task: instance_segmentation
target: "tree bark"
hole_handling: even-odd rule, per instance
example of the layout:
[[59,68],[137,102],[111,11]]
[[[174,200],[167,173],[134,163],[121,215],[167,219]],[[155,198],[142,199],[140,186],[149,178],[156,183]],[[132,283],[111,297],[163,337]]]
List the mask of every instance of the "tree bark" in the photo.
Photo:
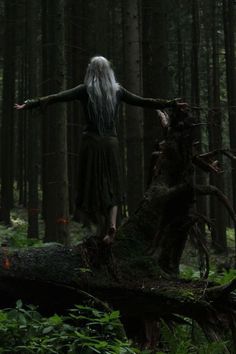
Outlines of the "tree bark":
[[[4,4],[5,17],[4,18],[5,23],[4,40],[4,52],[3,75],[2,121],[1,132],[1,219],[6,225],[10,225],[10,211],[13,206],[13,171],[14,167],[13,165],[14,157],[13,159],[14,145],[14,113],[13,109],[15,93],[15,77],[14,73],[15,63],[15,28],[16,2],[12,1],[10,2],[6,0]],[[9,37],[12,40],[9,42]]]
[[[43,134],[45,134],[44,144],[44,181],[43,185],[44,201],[45,235],[45,241],[58,241],[65,244],[69,242],[69,232],[68,225],[69,221],[68,190],[67,142],[67,138],[65,106],[59,104],[49,108],[46,116],[44,120]],[[64,74],[64,54],[64,1],[51,1],[43,3],[44,15],[51,27],[44,28],[44,38],[43,42],[44,46],[48,46],[47,51],[47,58],[44,57],[45,71],[44,77],[48,75],[47,80],[48,94],[58,92],[63,90],[65,81]]]
[[[191,81],[191,104],[194,106],[200,107],[200,81],[199,77],[200,67],[199,57],[200,53],[200,34],[201,36],[200,27],[200,17],[199,0],[191,0],[192,12],[192,50]],[[205,200],[197,200],[197,209],[201,212],[206,213],[206,204]],[[196,137],[199,143],[199,152],[202,151],[202,128],[200,124]],[[201,184],[205,182],[204,174],[200,171],[196,171],[196,182]],[[200,110],[197,110],[195,114],[197,119],[200,123]],[[200,227],[202,235],[205,235],[205,231],[203,227]]]
[[[143,26],[143,93],[145,97],[154,97],[167,98],[169,93],[168,53],[168,10],[167,1],[162,0],[158,2],[148,1],[143,2],[142,10]],[[161,137],[161,128],[155,112],[151,110],[144,110],[144,121],[143,125],[144,131],[144,159],[145,187],[148,182],[148,174],[150,162],[150,158],[156,138],[157,139]]]
[[[143,147],[142,140],[142,114],[140,108],[131,106],[126,106],[126,126],[127,148],[127,201],[129,214],[132,214],[136,208],[143,195]],[[127,89],[137,94],[142,94],[141,89],[141,55],[139,25],[140,17],[139,0],[130,0],[128,1],[123,1],[124,44],[124,60],[125,84]]]
[[[235,7],[232,1],[228,0],[223,0],[223,12],[224,28],[225,48],[226,70],[227,95],[228,101],[229,132],[230,134],[230,148],[234,151],[236,148],[235,136],[236,132],[236,80],[235,57],[235,32],[234,28],[235,24]],[[234,209],[236,206],[236,168],[235,161],[232,161],[232,181],[233,201]],[[234,233],[236,237],[236,224],[234,224]],[[236,242],[235,244],[235,250],[236,248]]]
[[186,52],[184,37],[184,33],[185,29],[182,22],[184,4],[179,0],[177,2],[177,8],[178,6],[177,12],[176,27],[177,53],[177,72],[178,88],[178,92],[177,97],[185,98],[186,96],[186,58],[185,50]]
[[[39,160],[39,113],[36,111],[31,111],[28,115],[28,154],[28,174],[27,172],[28,180],[28,238],[38,238],[38,217],[39,211],[38,188]],[[37,68],[37,62],[39,55],[39,50],[37,38],[38,34],[38,23],[37,19],[39,8],[34,2],[28,0],[26,3],[27,35],[27,67],[28,91],[32,97],[37,97],[38,95],[37,83],[39,75]]]
[[[212,79],[211,83],[212,91],[212,101],[211,110],[209,113],[210,123],[209,132],[209,146],[210,150],[218,149],[222,149],[222,131],[223,127],[222,122],[222,117],[220,97],[220,78],[219,47],[219,38],[218,34],[219,29],[217,23],[218,18],[218,14],[215,1],[212,1],[209,9],[212,14],[212,30],[211,28],[212,36]],[[214,221],[214,225],[212,231],[212,241],[214,249],[218,252],[227,252],[226,225],[226,217],[225,212],[222,206],[217,205],[217,201],[211,201],[210,206],[211,217],[212,217]],[[224,191],[224,177],[222,174],[217,176],[211,175],[210,179],[210,183],[215,185],[223,191]],[[219,161],[222,165],[222,157],[220,157]],[[209,19],[209,12],[208,17]]]

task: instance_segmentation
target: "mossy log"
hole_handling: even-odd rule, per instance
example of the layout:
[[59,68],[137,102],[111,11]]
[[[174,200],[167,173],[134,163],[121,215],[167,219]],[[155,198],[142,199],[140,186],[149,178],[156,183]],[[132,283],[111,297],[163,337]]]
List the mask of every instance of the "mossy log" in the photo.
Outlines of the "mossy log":
[[[0,251],[0,261],[3,265],[0,269],[0,307],[14,306],[17,299],[21,298],[23,302],[38,305],[40,310],[45,313],[63,312],[76,304],[92,299],[99,299],[121,312],[121,318],[140,320],[163,320],[168,322],[178,322],[183,317],[195,320],[204,331],[207,337],[213,341],[222,339],[224,333],[235,332],[235,322],[236,300],[233,292],[236,288],[235,280],[227,286],[218,286],[205,280],[191,281],[180,279],[166,279],[160,271],[158,275],[158,269],[148,269],[147,260],[133,263],[126,259],[125,265],[119,268],[119,263],[115,263],[114,254],[112,260],[110,251],[100,250],[104,262],[93,262],[98,251],[94,246],[94,242],[88,241],[85,245],[69,248],[58,245],[54,245],[24,250],[11,250],[6,254],[6,250]],[[4,266],[7,256],[9,269]]]

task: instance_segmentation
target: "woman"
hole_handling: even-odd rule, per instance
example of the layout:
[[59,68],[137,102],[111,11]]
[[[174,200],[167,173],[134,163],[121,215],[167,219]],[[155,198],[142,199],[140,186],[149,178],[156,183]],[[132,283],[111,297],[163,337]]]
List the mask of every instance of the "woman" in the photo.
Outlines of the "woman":
[[44,97],[26,100],[23,105],[15,104],[17,110],[27,109],[63,101],[80,100],[84,109],[86,124],[83,133],[80,156],[78,195],[76,202],[77,209],[82,211],[94,219],[100,228],[99,232],[105,242],[109,244],[114,241],[116,229],[117,208],[121,201],[122,194],[119,152],[119,148],[116,129],[118,108],[121,101],[132,105],[160,109],[177,106],[184,107],[185,103],[179,103],[175,100],[168,100],[145,98],[136,95],[128,91],[116,82],[114,73],[108,60],[101,56],[96,56],[91,59],[87,69],[83,84],[71,89]]

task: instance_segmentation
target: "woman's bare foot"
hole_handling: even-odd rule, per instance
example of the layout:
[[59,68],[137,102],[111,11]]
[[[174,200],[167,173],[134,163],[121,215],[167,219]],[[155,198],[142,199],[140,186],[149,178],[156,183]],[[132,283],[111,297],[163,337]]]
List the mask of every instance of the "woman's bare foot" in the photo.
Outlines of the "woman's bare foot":
[[116,233],[116,228],[112,226],[113,227],[110,227],[108,231],[106,236],[103,238],[103,242],[107,244],[107,245],[111,245],[114,241]]

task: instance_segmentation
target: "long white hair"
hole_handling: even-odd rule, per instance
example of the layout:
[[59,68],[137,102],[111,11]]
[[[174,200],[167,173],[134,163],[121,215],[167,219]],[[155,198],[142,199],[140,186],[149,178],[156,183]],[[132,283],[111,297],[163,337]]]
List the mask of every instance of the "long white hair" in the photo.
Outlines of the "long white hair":
[[115,78],[114,72],[108,60],[102,56],[94,56],[89,62],[84,80],[89,97],[88,106],[89,117],[97,127],[99,133],[103,135],[105,129],[112,127],[112,124],[114,124],[114,120],[117,107],[117,90],[119,89],[119,85]]

